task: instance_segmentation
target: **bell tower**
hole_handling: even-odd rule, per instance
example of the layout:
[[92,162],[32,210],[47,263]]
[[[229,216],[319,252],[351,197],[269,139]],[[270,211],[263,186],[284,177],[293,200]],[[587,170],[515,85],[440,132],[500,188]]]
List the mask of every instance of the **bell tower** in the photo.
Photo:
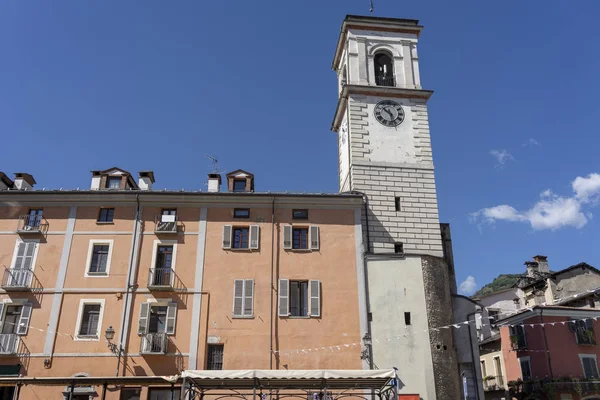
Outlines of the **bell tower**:
[[400,393],[418,394],[423,400],[460,398],[458,364],[452,333],[448,329],[438,330],[434,328],[453,323],[452,295],[457,291],[450,248],[444,249],[450,239],[443,239],[439,220],[427,104],[433,92],[421,87],[417,46],[422,27],[417,20],[354,16],[348,15],[343,22],[332,65],[338,77],[338,101],[331,129],[338,134],[339,192],[361,192],[367,203],[367,212],[362,216],[365,271],[368,294],[367,314],[363,325],[372,339],[370,347],[370,367],[389,368],[398,367],[401,382]]

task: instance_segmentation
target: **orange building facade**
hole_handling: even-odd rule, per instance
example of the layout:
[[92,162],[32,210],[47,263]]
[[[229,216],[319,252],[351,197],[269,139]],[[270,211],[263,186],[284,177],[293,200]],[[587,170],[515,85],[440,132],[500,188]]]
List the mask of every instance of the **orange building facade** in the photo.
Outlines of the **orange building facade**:
[[[9,181],[13,190],[0,190],[0,265],[4,266],[0,297],[2,332],[0,336],[0,367],[6,375],[18,373],[26,377],[115,376],[172,376],[185,369],[362,369],[359,299],[364,299],[364,280],[361,276],[362,264],[361,195],[346,194],[319,195],[254,193],[253,175],[240,170],[228,175],[227,192],[219,192],[220,175],[209,177],[209,192],[171,192],[150,190],[155,177],[150,171],[141,172],[138,184],[128,172],[115,168],[104,171],[93,171],[91,191],[50,191],[28,190],[36,182],[27,173],[20,183]],[[72,398],[142,399],[163,398],[159,387],[109,387],[104,394],[101,386],[75,387]],[[70,387],[25,385],[20,390],[19,399],[70,398]],[[0,397],[9,396],[16,389],[3,387]]]

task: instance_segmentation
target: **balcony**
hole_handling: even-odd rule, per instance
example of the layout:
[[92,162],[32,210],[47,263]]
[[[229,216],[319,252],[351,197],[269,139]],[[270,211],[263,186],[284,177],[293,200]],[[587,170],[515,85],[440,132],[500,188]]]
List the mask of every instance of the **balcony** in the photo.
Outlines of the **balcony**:
[[168,339],[166,333],[148,333],[141,335],[140,350],[140,354],[166,354],[168,347]]
[[20,215],[18,222],[17,233],[22,234],[45,234],[48,230],[48,223],[46,219],[42,216],[38,215]]
[[148,286],[147,284],[148,289],[161,290],[171,290],[173,287],[173,283],[175,275],[173,270],[170,268],[150,268],[149,271]]
[[377,87],[378,86],[382,86],[393,87],[395,86],[395,81],[393,76],[376,76],[375,78]]
[[11,269],[5,267],[4,273],[1,285],[2,288],[8,291],[8,290],[19,291],[31,289],[34,276],[33,271],[26,269]]
[[154,233],[173,234],[178,234],[178,221],[176,215],[156,215],[154,222]]
[[483,386],[485,391],[491,391],[504,390],[504,380],[502,376],[489,376],[484,378]]
[[19,336],[16,334],[0,334],[0,355],[16,355],[17,353],[19,342]]

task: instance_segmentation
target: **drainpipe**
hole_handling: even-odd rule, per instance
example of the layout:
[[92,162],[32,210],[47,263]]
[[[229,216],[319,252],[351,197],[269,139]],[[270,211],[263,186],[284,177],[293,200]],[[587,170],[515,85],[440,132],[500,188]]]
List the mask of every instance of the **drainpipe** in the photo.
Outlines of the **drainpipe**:
[[274,317],[274,290],[275,292],[274,283],[274,253],[275,249],[274,244],[275,217],[274,212],[275,196],[272,199],[272,205],[271,228],[272,232],[271,239],[271,288],[270,299],[271,303],[270,312],[270,369],[273,369],[273,339],[274,331],[273,333]]
[[[477,364],[476,363],[475,356],[473,350],[472,337],[470,324],[468,325],[469,339],[470,349],[472,361],[472,366],[473,378],[476,383],[475,387],[476,399],[479,400],[479,388],[476,369],[475,370]],[[478,311],[474,311],[474,312],[467,314],[467,321],[470,321],[470,317],[475,315],[479,312]]]
[[116,371],[116,376],[119,376],[120,360],[122,353],[124,353],[124,344],[126,339],[123,333],[125,326],[128,303],[131,298],[131,290],[133,286],[130,282],[134,267],[135,249],[138,244],[139,236],[138,238],[138,233],[140,226],[140,219],[141,221],[140,211],[139,192],[136,195],[136,201],[135,224],[133,234],[133,241],[131,254],[126,284],[127,284],[127,289],[125,295],[125,305],[121,325],[123,330],[119,341],[118,356]]
[[366,309],[367,315],[366,314],[367,322],[367,334],[370,339],[371,337],[371,343],[367,345],[369,360],[369,367],[372,371],[375,365],[373,359],[373,354],[372,341],[373,343],[371,324],[369,317],[371,313],[369,297],[368,272],[367,267],[367,261],[366,259],[367,255],[371,254],[371,250],[369,228],[368,205],[368,198],[366,194],[362,192],[353,190],[349,192],[352,194],[358,194],[362,195],[364,208],[365,218],[366,242],[365,251],[363,254],[363,271],[364,277]]
[[[554,378],[553,373],[551,362],[551,357],[550,353],[548,349],[548,343],[545,328],[542,324],[542,328],[544,339],[546,353],[548,366],[550,375],[550,378]],[[541,322],[543,325],[544,321],[543,314],[543,309],[540,309]]]

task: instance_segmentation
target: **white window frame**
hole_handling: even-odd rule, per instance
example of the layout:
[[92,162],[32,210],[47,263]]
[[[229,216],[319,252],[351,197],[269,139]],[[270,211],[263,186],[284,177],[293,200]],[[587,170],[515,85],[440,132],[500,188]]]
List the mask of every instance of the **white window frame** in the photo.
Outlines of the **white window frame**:
[[533,379],[533,372],[532,370],[530,356],[523,356],[525,357],[520,357],[518,358],[520,370],[521,372],[521,378],[524,379],[524,377],[522,369],[521,362],[526,361],[527,361],[529,365],[529,369],[531,374],[530,379]]
[[[105,299],[81,299],[79,305],[78,314],[76,322],[75,331],[73,337],[74,341],[99,341],[102,328],[103,317],[105,306]],[[83,337],[79,336],[80,329],[82,320],[84,307],[86,305],[100,305],[100,310],[97,333],[95,338],[93,337]]]
[[[98,239],[91,239],[89,243],[88,252],[86,262],[86,267],[84,276],[90,278],[105,278],[109,276],[111,263],[114,240]],[[90,269],[93,255],[93,251],[94,245],[107,245],[109,246],[107,262],[106,267],[106,271],[103,273],[90,273]]]
[[32,273],[35,269],[35,266],[39,249],[40,245],[40,240],[38,239],[28,239],[24,240],[21,238],[17,238],[15,245],[11,262],[11,270],[15,267],[18,250],[19,245],[20,243],[29,242],[33,242],[37,243],[34,254],[32,260],[32,267],[31,269]]
[[[5,305],[4,306],[1,316],[0,314],[0,331],[3,329],[5,320],[5,316],[7,309],[7,307],[12,306],[23,306],[30,301],[27,300],[29,299],[5,299],[5,300],[1,302]],[[31,325],[30,320],[31,322],[31,318],[30,316],[29,327],[28,325],[28,330]],[[26,333],[25,335],[21,335],[17,334],[17,335],[22,336],[26,336]],[[33,307],[32,310],[33,312]]]
[[[296,220],[299,222],[294,222],[291,224],[289,224],[290,228],[290,248],[284,248],[285,251],[300,252],[319,252],[321,247],[321,243],[320,236],[321,236],[320,225],[316,224],[308,224],[306,221],[308,220]],[[293,248],[293,229],[307,229],[308,233],[307,238],[307,248]],[[315,249],[312,248],[312,231],[313,226],[317,228],[318,242],[318,247]],[[283,236],[282,238],[282,244],[283,242]]]
[[[501,356],[494,356],[492,359],[492,361],[494,365],[495,377],[504,377],[502,370],[502,361],[500,357]],[[496,364],[496,360],[497,358],[499,362],[497,363]],[[498,371],[498,366],[500,367],[500,371]]]
[[[142,303],[149,303],[149,315],[151,307],[159,307],[164,306],[168,307],[171,303],[176,303],[178,302],[170,298],[146,298]],[[177,314],[179,311],[178,305],[175,316],[175,331],[177,330],[176,326],[177,320]],[[166,336],[172,336],[176,333],[169,334],[168,332]],[[149,318],[147,324],[147,328],[149,325]],[[141,302],[139,306],[141,307]]]
[[[173,245],[173,252],[171,270],[175,271],[176,267],[177,249],[178,241],[173,239],[167,240],[156,239],[153,243],[153,248],[151,264],[150,268],[156,268],[157,249],[159,245]],[[148,302],[149,300],[145,301]]]
[[594,361],[596,365],[596,369],[599,373],[600,375],[600,371],[598,368],[597,358],[596,354],[579,354],[580,361],[582,368],[583,375],[586,379],[590,379],[585,376],[585,370],[583,362],[584,357],[585,358],[592,358]]

